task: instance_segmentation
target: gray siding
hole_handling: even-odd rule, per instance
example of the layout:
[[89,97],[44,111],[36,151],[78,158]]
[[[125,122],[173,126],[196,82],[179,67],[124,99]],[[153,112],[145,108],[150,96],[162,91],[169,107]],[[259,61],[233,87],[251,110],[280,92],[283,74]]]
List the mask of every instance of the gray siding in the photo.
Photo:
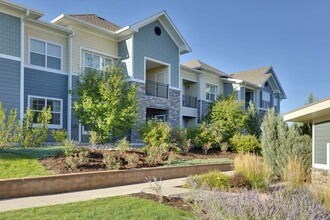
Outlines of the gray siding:
[[18,112],[18,116],[19,118],[20,100],[20,62],[6,59],[0,58],[0,100],[9,113],[12,108],[16,108]]
[[326,152],[327,143],[330,143],[330,122],[324,122],[326,123],[317,124],[315,125],[314,129],[314,163],[320,164],[324,164],[325,165],[327,161],[326,162],[327,157]]
[[[144,56],[151,58],[167,63],[171,64],[171,80],[170,84],[172,87],[179,88],[179,49],[175,43],[158,20],[140,29],[139,32],[134,35],[134,78],[144,80]],[[154,33],[154,27],[160,27],[162,35],[158,36]]]
[[127,77],[128,75],[128,69],[129,67],[127,62],[123,62],[124,60],[131,59],[129,56],[129,51],[127,43],[125,40],[118,43],[118,53],[120,61],[119,64],[121,68],[122,66],[123,72]]
[[226,97],[232,94],[234,90],[233,87],[234,86],[230,83],[224,83],[224,96]]
[[31,69],[29,68],[25,68],[25,80],[24,84],[25,88],[24,97],[24,106],[26,110],[28,102],[28,95],[42,96],[47,97],[54,98],[63,99],[63,129],[67,129],[67,98],[68,94],[67,79],[67,75],[56,74],[38,70]]
[[20,18],[19,18],[2,13],[0,13],[0,53],[12,56],[20,57],[20,23],[21,25]]

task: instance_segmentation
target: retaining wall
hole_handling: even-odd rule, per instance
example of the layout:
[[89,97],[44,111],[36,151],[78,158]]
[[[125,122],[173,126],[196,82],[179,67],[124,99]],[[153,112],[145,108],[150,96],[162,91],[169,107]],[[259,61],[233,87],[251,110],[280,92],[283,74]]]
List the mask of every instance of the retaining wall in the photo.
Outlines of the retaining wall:
[[208,165],[182,166],[183,167],[162,167],[148,168],[124,170],[110,171],[87,172],[83,173],[67,174],[39,177],[20,178],[12,179],[0,180],[0,199],[7,198],[30,196],[78,191],[108,187],[126,185],[137,183],[143,183],[147,177],[153,177],[162,178],[163,180],[184,177],[194,174],[200,174],[212,170],[229,171],[233,169],[233,164],[210,164]]

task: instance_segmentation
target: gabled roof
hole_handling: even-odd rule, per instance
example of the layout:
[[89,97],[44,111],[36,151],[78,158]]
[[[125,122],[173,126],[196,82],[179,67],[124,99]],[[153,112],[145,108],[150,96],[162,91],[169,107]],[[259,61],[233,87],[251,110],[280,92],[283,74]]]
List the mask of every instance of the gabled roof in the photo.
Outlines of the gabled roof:
[[194,69],[201,70],[206,70],[217,73],[218,74],[222,76],[224,76],[228,75],[223,72],[203,62],[197,59],[194,60],[192,60],[182,63],[182,65],[187,66]]
[[234,73],[229,75],[234,78],[239,79],[261,86],[268,80],[271,75],[269,74],[268,73],[271,68],[271,66],[268,66],[260,68]]
[[94,14],[71,14],[73,15],[68,15],[80,20],[93,24],[106,29],[113,31],[117,31],[121,29],[121,27],[98,16]]
[[234,73],[230,75],[232,77],[236,79],[240,79],[250,83],[252,83],[261,87],[263,87],[266,82],[271,79],[271,80],[275,79],[273,81],[280,92],[281,96],[282,99],[286,99],[287,97],[279,80],[278,79],[276,74],[272,66],[265,66],[267,67],[263,67],[255,69],[239,72]]
[[157,20],[161,23],[178,47],[181,55],[186,53],[191,52],[191,49],[178,30],[165,11],[163,11],[140,21],[130,26],[127,26],[122,28],[117,25],[102,18],[94,14],[88,14],[66,15],[63,14],[52,20],[52,23],[59,23],[63,20],[66,21],[79,23],[83,25],[87,25],[95,30],[100,32],[106,34],[114,39],[119,41],[126,38],[139,31],[139,29]]

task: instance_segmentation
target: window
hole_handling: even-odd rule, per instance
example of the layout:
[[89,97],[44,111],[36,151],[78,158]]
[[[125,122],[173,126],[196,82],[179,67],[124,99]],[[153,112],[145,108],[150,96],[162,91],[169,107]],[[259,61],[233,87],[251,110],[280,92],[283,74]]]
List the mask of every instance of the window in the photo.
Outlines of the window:
[[166,121],[166,119],[165,115],[156,115],[154,116],[155,120],[158,120],[164,122]]
[[62,62],[62,47],[59,45],[44,41],[31,38],[30,41],[30,64],[43,67],[52,69],[61,70]]
[[210,85],[211,84],[206,84],[206,100],[211,101],[215,101],[216,97],[216,86]]
[[95,69],[97,70],[104,71],[109,67],[113,65],[113,59],[111,58],[95,54],[89,52],[85,52],[84,55],[84,71],[87,72],[91,69]]
[[261,91],[262,100],[261,101],[261,108],[270,108],[271,106],[271,94],[269,92]]
[[33,96],[29,96],[28,103],[29,108],[35,113],[34,116],[33,123],[37,123],[37,119],[43,108],[50,108],[52,117],[51,121],[49,125],[49,128],[57,128],[61,129],[62,127],[62,116],[63,112],[62,105],[62,99],[57,99],[41,97]]

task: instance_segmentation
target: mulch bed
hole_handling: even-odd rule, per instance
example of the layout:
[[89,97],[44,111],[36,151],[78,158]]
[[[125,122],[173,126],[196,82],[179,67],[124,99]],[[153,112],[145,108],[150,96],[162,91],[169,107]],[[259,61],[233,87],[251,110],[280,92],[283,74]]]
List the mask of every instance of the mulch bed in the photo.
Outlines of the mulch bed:
[[[40,161],[42,165],[53,172],[53,174],[59,174],[76,173],[83,172],[102,171],[109,170],[104,163],[103,159],[106,155],[110,155],[114,157],[119,159],[121,162],[120,170],[125,169],[130,169],[126,160],[125,159],[131,154],[135,154],[139,156],[139,160],[135,168],[140,168],[151,167],[147,162],[147,155],[143,151],[139,149],[123,152],[115,150],[91,150],[91,151],[87,158],[87,162],[83,162],[76,167],[71,167],[67,162],[65,156],[59,156],[42,159]],[[184,154],[180,154],[176,155],[176,159],[182,159],[186,160],[199,159],[224,158],[235,159],[236,154],[228,152],[221,152],[217,149],[211,149],[206,156],[201,149],[194,149],[188,153]],[[152,167],[161,166],[164,164],[157,164]]]
[[[164,196],[162,197],[162,201],[161,203],[166,205],[174,207],[182,210],[191,212],[192,210],[191,206],[185,202],[182,198],[176,197],[168,197]],[[141,198],[151,200],[157,202],[159,202],[159,197],[153,194],[145,193],[142,192],[138,193],[130,194],[129,196]]]

